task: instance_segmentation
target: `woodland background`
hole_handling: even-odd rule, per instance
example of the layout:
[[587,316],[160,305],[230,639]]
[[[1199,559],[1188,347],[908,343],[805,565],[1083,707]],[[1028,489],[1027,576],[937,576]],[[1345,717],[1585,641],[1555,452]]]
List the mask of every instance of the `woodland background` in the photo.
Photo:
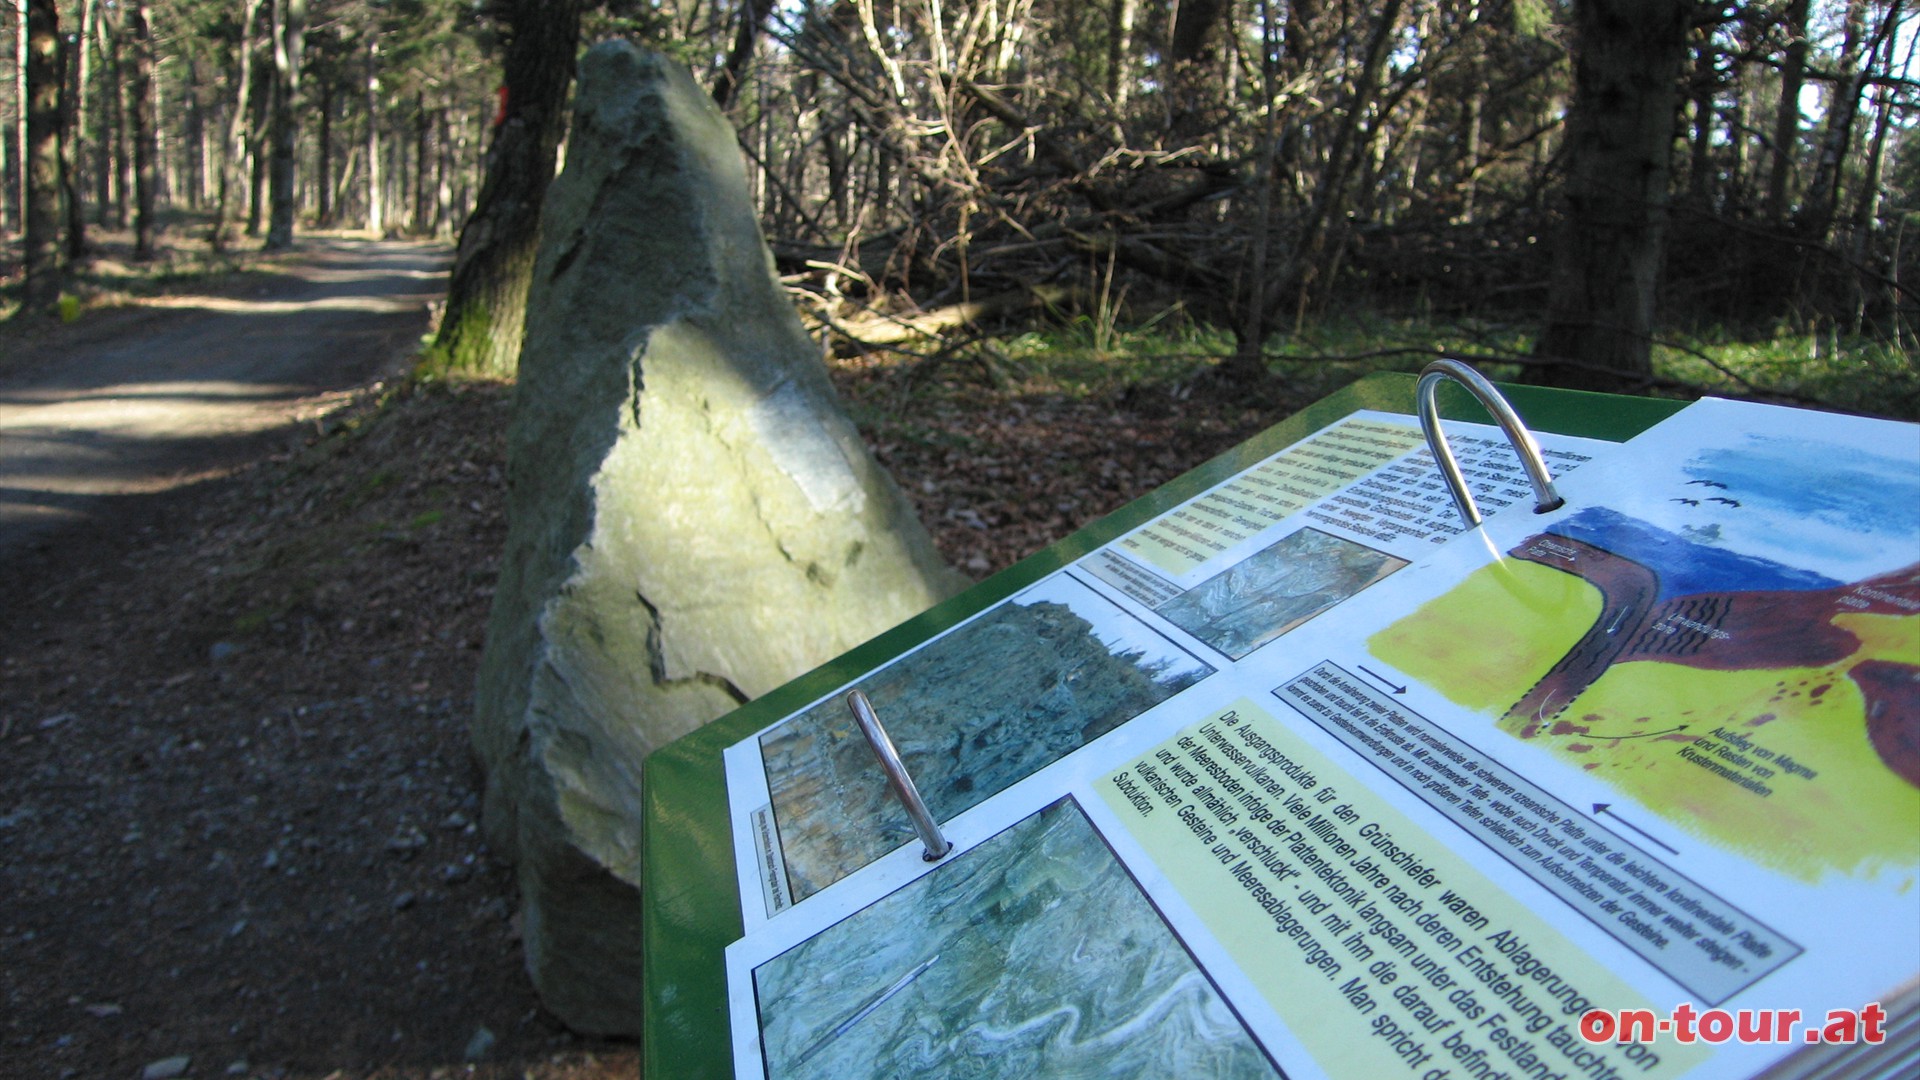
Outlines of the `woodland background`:
[[467,719],[505,528],[505,432],[541,193],[560,156],[574,56],[601,37],[628,35],[685,61],[733,119],[778,270],[827,351],[841,400],[955,566],[983,578],[1145,493],[1367,370],[1462,355],[1496,376],[1685,396],[1706,391],[1920,419],[1916,26],[1909,0],[1795,0],[1712,5],[1691,0],[718,0],[0,0],[0,319],[0,375],[51,371],[103,344],[146,357],[180,321],[141,302],[279,298],[327,251],[379,248],[341,234],[458,239],[452,285],[411,380],[294,400],[287,416],[307,446],[119,506],[11,568],[21,602],[0,602],[0,804],[10,905],[0,933],[0,1042],[22,1076],[130,1076],[190,1054],[195,1072],[306,1078],[633,1076],[638,1048],[575,1039],[542,1010],[520,967],[514,873],[479,843]]
[[743,0],[1,0],[0,236],[13,239],[4,305],[72,316],[97,281],[91,229],[131,228],[136,261],[174,240],[281,248],[308,227],[461,238],[451,296],[425,371],[512,370],[540,197],[564,137],[565,99],[577,50],[611,34],[633,37],[687,62],[735,122],[767,236],[804,312],[846,356],[885,348],[916,363],[960,361],[995,379],[1067,349],[1123,364],[1122,379],[1249,392],[1306,363],[1413,363],[1440,352],[1509,365],[1495,374],[1600,389],[1730,392],[1912,416],[1920,409],[1912,346],[1920,330],[1916,22],[1907,0]]

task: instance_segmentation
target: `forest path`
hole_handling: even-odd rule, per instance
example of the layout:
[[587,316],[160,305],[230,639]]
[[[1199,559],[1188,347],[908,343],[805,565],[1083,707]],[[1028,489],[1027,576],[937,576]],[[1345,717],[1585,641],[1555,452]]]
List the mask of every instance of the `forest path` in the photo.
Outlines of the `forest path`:
[[78,333],[76,343],[45,349],[0,368],[0,568],[0,599],[14,599],[38,563],[67,564],[91,541],[122,533],[167,493],[228,472],[266,451],[296,425],[323,413],[343,394],[403,371],[407,357],[428,324],[427,304],[444,295],[450,251],[444,244],[303,237],[295,258],[240,295],[194,295],[153,301],[135,318],[104,316],[100,333]]

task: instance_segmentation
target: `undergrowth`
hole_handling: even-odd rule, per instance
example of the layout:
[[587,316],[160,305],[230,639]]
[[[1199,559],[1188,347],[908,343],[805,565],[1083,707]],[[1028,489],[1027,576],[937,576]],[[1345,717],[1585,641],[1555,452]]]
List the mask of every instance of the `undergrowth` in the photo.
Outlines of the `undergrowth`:
[[[1230,332],[1190,321],[1176,307],[1131,325],[1085,315],[1058,317],[1047,327],[1009,335],[981,337],[917,355],[888,354],[861,362],[887,367],[903,398],[927,386],[969,381],[1002,392],[1096,399],[1168,387],[1173,394],[1232,353],[1236,344]],[[1824,329],[1808,331],[1785,326],[1759,333],[1712,328],[1665,335],[1654,347],[1655,395],[1686,398],[1705,394],[1739,397],[1903,419],[1920,419],[1920,363],[1898,342]],[[1414,372],[1443,355],[1467,360],[1497,380],[1522,379],[1537,327],[1490,320],[1438,320],[1356,314],[1324,317],[1270,337],[1264,350],[1268,368],[1294,400],[1314,401],[1376,371]]]

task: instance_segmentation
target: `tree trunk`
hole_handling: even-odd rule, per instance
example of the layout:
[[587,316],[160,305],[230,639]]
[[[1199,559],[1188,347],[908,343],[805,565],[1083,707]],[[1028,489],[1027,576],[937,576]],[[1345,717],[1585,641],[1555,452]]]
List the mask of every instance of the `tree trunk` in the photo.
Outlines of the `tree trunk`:
[[731,108],[752,58],[763,24],[774,8],[774,0],[746,0],[740,6],[739,19],[734,42],[722,69],[716,78],[712,92],[715,101],[722,110]]
[[1267,374],[1265,353],[1267,277],[1270,265],[1273,193],[1278,156],[1279,129],[1275,111],[1278,76],[1277,46],[1280,34],[1273,0],[1261,0],[1258,6],[1261,28],[1261,58],[1263,109],[1263,129],[1257,158],[1258,164],[1252,245],[1243,273],[1247,281],[1245,319],[1237,334],[1238,347],[1232,357],[1222,363],[1222,378],[1241,383],[1259,380]]
[[354,210],[353,196],[358,184],[362,147],[348,139],[345,143],[344,157],[336,169],[331,198],[331,203],[336,220],[346,216]]
[[1846,163],[1857,142],[1856,125],[1867,82],[1882,43],[1891,44],[1892,31],[1901,19],[1901,0],[1895,0],[1887,6],[1885,19],[1870,37],[1867,32],[1865,0],[1849,0],[1845,36],[1830,89],[1814,173],[1797,222],[1802,236],[1824,247],[1830,241],[1834,218],[1838,215]]
[[1114,112],[1113,120],[1116,125],[1124,125],[1132,84],[1128,69],[1138,17],[1139,0],[1110,0],[1110,16],[1107,45],[1106,91]]
[[9,165],[11,160],[10,139],[7,132],[0,130],[0,237],[4,237],[11,231],[13,219],[8,196],[6,178],[10,175]]
[[1217,43],[1216,29],[1228,23],[1231,5],[1225,0],[1180,0],[1171,11],[1166,56],[1170,60],[1167,87],[1163,96],[1167,110],[1166,128],[1173,137],[1184,140],[1201,134],[1207,126],[1207,116],[1221,96],[1221,89],[1229,77],[1231,64],[1223,63]]
[[271,209],[265,248],[272,251],[292,246],[296,208],[296,146],[302,85],[301,74],[308,0],[273,0],[272,31],[274,65],[269,183]]
[[153,46],[148,17],[148,0],[134,0],[125,7],[126,28],[131,64],[131,77],[128,89],[127,125],[132,142],[134,203],[135,259],[144,260],[154,257],[154,209],[156,189],[156,137],[153,110]]
[[[1254,300],[1269,314],[1292,292],[1296,310],[1303,310],[1318,279],[1330,221],[1342,215],[1350,175],[1358,157],[1365,152],[1365,142],[1356,138],[1375,95],[1380,92],[1380,79],[1404,4],[1402,0],[1384,0],[1368,36],[1363,62],[1344,106],[1322,168],[1313,185],[1314,195],[1303,224],[1298,227],[1292,253],[1276,268],[1263,274],[1268,279]],[[1238,350],[1217,369],[1221,379],[1233,385],[1250,385],[1265,377],[1267,371],[1257,343],[1242,341]]]
[[85,23],[91,16],[91,0],[82,6],[80,32],[74,36],[74,49],[60,49],[60,75],[61,97],[59,105],[61,135],[59,142],[60,189],[65,220],[66,258],[71,262],[85,258],[88,249],[84,216],[83,187],[79,168],[83,111],[81,88],[78,81],[80,65],[74,52],[84,55],[86,48]]
[[432,349],[432,362],[445,369],[510,374],[516,371],[525,314],[526,295],[536,253],[540,206],[554,171],[554,159],[564,124],[563,108],[575,64],[582,0],[518,0],[507,9],[511,34],[504,65],[506,104],[489,150],[487,171],[473,211],[462,228],[442,323]]
[[119,19],[113,7],[99,10],[94,30],[104,78],[95,175],[98,224],[124,226],[124,199],[118,182],[122,165],[122,127],[124,122],[122,84],[118,44],[120,29]]
[[1567,362],[1540,369],[1545,382],[1582,389],[1615,391],[1641,388],[1651,375],[1651,338],[1670,182],[1670,159],[1691,8],[1688,0],[1576,0],[1574,95],[1568,118],[1564,208],[1550,288],[1548,322],[1536,345],[1537,356]]
[[365,94],[368,187],[367,196],[367,230],[376,237],[384,235],[382,150],[380,137],[379,66],[379,43],[377,34],[368,33]]
[[[164,71],[169,57],[155,48],[149,48],[153,60],[151,80],[152,94],[148,104],[148,129],[152,140],[155,183],[152,189],[155,204],[173,201],[173,194],[177,187],[176,157],[170,141],[174,131],[167,122]],[[151,18],[149,18],[148,32],[151,39]]]
[[[201,65],[196,58],[189,56],[186,61],[188,82],[183,102],[185,109],[185,128],[179,144],[184,194],[187,204],[196,211],[205,208],[208,202],[208,161],[206,133],[208,125],[207,113],[198,88],[202,85]],[[174,193],[177,198],[182,189],[177,188]]]
[[241,197],[245,187],[248,150],[248,121],[253,110],[254,46],[260,10],[266,0],[248,0],[243,7],[240,43],[235,60],[236,73],[218,185],[216,215],[212,238],[214,249],[221,250],[231,243],[241,214]]
[[1749,147],[1751,142],[1747,129],[1749,87],[1745,75],[1748,65],[1740,59],[1740,53],[1735,51],[1730,58],[1729,98],[1730,104],[1724,125],[1729,157],[1721,211],[1728,216],[1744,217],[1751,213],[1754,203],[1749,186]]
[[1485,89],[1476,78],[1474,87],[1465,104],[1465,129],[1463,140],[1465,177],[1461,190],[1461,201],[1457,221],[1462,224],[1471,224],[1474,218],[1481,166],[1480,147],[1482,143],[1485,100]]
[[1714,204],[1712,147],[1717,133],[1715,110],[1715,76],[1718,52],[1711,29],[1695,33],[1695,60],[1691,86],[1693,131],[1691,136],[1688,176],[1689,196],[1698,207],[1706,208]]
[[1767,218],[1778,225],[1787,220],[1789,179],[1796,160],[1801,115],[1799,97],[1804,78],[1808,49],[1807,30],[1810,0],[1788,0],[1785,15],[1785,29],[1789,37],[1782,63],[1780,95],[1773,136],[1773,157],[1769,177],[1765,211]]
[[29,146],[28,123],[29,107],[28,73],[29,63],[28,0],[5,0],[14,16],[15,44],[14,90],[15,96],[13,143],[15,151],[15,171],[12,177],[14,184],[10,192],[18,219],[24,232],[27,204]]
[[58,243],[61,189],[60,134],[61,73],[57,7],[54,0],[28,0],[24,17],[26,65],[24,71],[26,115],[26,132],[22,162],[26,185],[24,253],[25,277],[20,315],[43,313],[56,303],[61,288]]
[[85,256],[88,247],[85,235],[84,194],[86,189],[87,145],[86,140],[89,112],[91,33],[97,15],[96,0],[84,0],[73,42],[73,53],[68,65],[73,74],[71,86],[72,101],[63,149],[64,185],[68,201],[68,257],[76,260]]
[[443,235],[451,236],[452,184],[453,165],[451,160],[453,135],[449,119],[450,106],[444,102],[436,111],[434,118],[434,175],[432,205],[432,234],[437,237]]
[[331,225],[333,213],[332,198],[332,133],[333,87],[329,79],[321,81],[319,90],[315,195],[317,203],[316,214],[316,226],[325,228]]
[[427,163],[430,128],[430,120],[423,93],[418,93],[416,97],[412,179],[412,193],[411,232],[417,235],[428,234],[431,229],[428,204]]

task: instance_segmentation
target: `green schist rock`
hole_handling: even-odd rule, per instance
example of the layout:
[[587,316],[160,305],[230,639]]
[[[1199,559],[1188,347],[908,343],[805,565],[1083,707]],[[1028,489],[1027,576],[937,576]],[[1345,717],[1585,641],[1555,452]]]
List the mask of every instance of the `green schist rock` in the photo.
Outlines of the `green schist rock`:
[[943,566],[907,502],[870,456],[837,405],[819,355],[779,287],[750,205],[734,131],[682,68],[621,41],[595,47],[583,59],[566,167],[547,194],[509,439],[510,525],[479,683],[474,740],[486,774],[488,841],[518,864],[527,965],[549,1009],[585,1033],[640,1033],[640,764],[647,753],[932,605],[965,582]]

